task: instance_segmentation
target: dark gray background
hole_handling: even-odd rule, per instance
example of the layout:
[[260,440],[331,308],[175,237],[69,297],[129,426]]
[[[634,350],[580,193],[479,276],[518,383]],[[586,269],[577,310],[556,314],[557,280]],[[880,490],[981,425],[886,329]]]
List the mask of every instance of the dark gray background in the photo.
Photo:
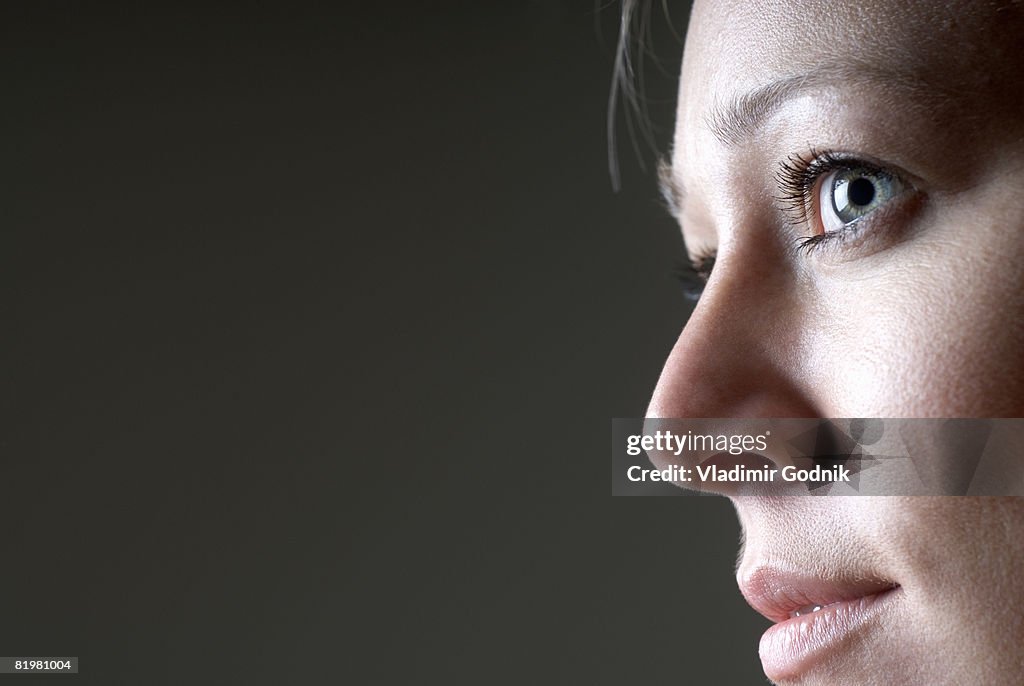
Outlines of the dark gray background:
[[[738,531],[728,502],[715,498],[611,498],[608,465],[611,417],[641,415],[663,360],[687,314],[669,271],[682,252],[675,228],[659,206],[653,180],[624,148],[624,191],[611,193],[605,160],[605,111],[617,19],[615,4],[596,14],[592,1],[508,3],[252,4],[248,9],[25,3],[2,11],[3,230],[0,249],[2,517],[0,655],[79,655],[81,674],[32,681],[126,684],[243,683],[647,684],[762,683],[755,647],[764,624],[741,600],[731,576]],[[650,84],[662,145],[668,140],[674,80],[670,75]],[[665,56],[670,73],[681,47],[668,41]]]

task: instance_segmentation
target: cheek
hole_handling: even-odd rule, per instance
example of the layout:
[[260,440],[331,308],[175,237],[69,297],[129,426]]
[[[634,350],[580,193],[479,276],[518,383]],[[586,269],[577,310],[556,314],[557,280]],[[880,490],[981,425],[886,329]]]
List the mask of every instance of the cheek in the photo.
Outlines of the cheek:
[[[986,498],[911,497],[885,499],[862,508],[862,526],[872,532],[891,567],[891,573],[900,579],[919,615],[938,629],[953,622],[972,626],[967,635],[986,640],[990,646],[1002,643],[1019,646],[1024,627],[1018,620],[1024,610],[1024,595],[1021,591],[1021,581],[1014,575],[1006,575],[1006,570],[1015,568],[1024,553],[1024,504],[1020,498]],[[1007,627],[1016,627],[1015,637],[1006,635]]]
[[863,284],[835,290],[826,313],[818,317],[809,331],[805,348],[810,352],[810,368],[818,386],[826,394],[825,403],[829,417],[884,417],[951,416],[943,412],[951,405],[952,387],[957,384],[958,368],[945,362],[950,356],[940,331],[935,331],[930,320],[921,321],[920,310],[911,302],[901,301],[876,288],[865,288]]
[[965,263],[960,254],[946,246],[945,254],[926,256],[899,255],[900,263],[926,266],[860,273],[857,279],[833,279],[820,291],[821,302],[827,303],[808,330],[806,349],[810,351],[810,367],[825,389],[831,416],[928,417],[1021,416],[1024,394],[1024,369],[1020,352],[1024,347],[1020,285],[1014,278],[993,278],[1000,265],[989,259],[986,270],[975,270]]

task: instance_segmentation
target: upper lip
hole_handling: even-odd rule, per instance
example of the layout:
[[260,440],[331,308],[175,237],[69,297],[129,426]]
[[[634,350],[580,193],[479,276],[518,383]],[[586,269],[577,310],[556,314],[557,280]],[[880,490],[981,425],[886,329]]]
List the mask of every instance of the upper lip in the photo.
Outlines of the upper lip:
[[898,587],[897,583],[877,577],[858,575],[845,576],[841,574],[817,576],[799,572],[793,572],[770,566],[756,566],[752,570],[738,573],[738,582],[742,595],[753,608],[768,619],[776,623],[790,619],[793,612],[808,606],[824,606],[846,601],[851,601],[885,592]]

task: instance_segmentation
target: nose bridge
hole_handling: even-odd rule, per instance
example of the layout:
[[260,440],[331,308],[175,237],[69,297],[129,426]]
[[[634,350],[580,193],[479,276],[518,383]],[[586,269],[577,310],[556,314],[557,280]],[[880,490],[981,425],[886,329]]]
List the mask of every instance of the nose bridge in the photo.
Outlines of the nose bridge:
[[791,290],[779,286],[780,277],[765,270],[738,271],[739,265],[732,266],[720,260],[710,284],[667,359],[647,413],[648,417],[675,418],[783,417],[817,417],[813,402],[800,387],[798,345],[800,310],[796,301],[787,295]]

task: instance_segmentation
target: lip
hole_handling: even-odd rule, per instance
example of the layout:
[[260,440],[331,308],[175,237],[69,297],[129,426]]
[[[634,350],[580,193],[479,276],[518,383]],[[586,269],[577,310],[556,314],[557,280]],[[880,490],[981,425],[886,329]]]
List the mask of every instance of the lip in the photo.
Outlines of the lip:
[[[767,567],[759,567],[739,578],[741,593],[752,607],[775,624],[762,635],[759,651],[765,674],[772,680],[791,678],[808,671],[843,651],[855,637],[871,630],[898,596],[901,586],[891,581],[861,577],[847,579],[840,576],[830,578],[814,577]],[[794,617],[793,613],[810,606],[821,606],[820,610]]]

